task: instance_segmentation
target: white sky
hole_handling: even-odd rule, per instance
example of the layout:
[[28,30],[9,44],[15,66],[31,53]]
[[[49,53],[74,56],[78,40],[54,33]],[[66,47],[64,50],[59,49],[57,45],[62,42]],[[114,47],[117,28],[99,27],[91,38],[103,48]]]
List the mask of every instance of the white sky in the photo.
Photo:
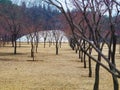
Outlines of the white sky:
[[[41,0],[10,0],[14,2],[13,3],[19,4],[20,5],[22,1],[23,3],[23,1],[27,3],[28,7],[31,5],[32,7],[32,5],[36,5],[40,3],[40,1],[43,1]],[[60,1],[65,9],[66,9],[65,1],[66,1],[69,6],[70,11],[71,10],[75,7],[73,7],[71,3],[70,5],[70,0],[58,0],[59,1]],[[117,11],[113,10],[113,15],[117,13],[114,13]],[[53,1],[55,2],[56,0]],[[119,1],[120,2],[119,0],[116,1]],[[56,3],[57,3],[57,2],[56,1]],[[119,6],[119,8],[120,8],[120,7]]]
[[[41,0],[10,0],[14,2],[13,3],[20,5],[22,1],[23,2],[26,2],[28,6],[31,5],[36,5],[40,3],[40,1],[43,1]],[[59,0],[62,4],[65,9],[66,9],[65,0]],[[70,0],[66,0],[71,10],[73,8],[70,4]],[[55,0],[55,1],[56,1],[57,0]]]
[[22,1],[23,2],[26,2],[26,4],[30,3],[31,5],[34,4],[40,4],[38,3],[42,0],[10,0],[14,3],[20,5]]

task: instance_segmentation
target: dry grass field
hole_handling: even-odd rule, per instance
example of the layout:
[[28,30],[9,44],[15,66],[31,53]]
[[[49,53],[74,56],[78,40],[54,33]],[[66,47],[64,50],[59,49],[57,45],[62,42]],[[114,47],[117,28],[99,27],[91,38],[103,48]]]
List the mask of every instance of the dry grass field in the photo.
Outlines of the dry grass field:
[[[53,46],[49,48],[47,44],[46,48],[43,48],[43,44],[39,44],[39,48],[35,58],[36,61],[32,61],[32,59],[30,56],[30,46],[24,43],[19,49],[19,46],[17,50],[18,54],[17,55],[13,55],[13,48],[9,46],[4,47],[0,47],[0,90],[91,90],[93,89],[94,81],[94,74],[95,64],[96,63],[92,62],[92,66],[93,74],[92,78],[89,78],[88,75],[88,68],[84,69],[83,66],[83,62],[82,64],[78,58],[78,55],[73,51],[71,49],[67,43],[65,43],[61,46],[63,47],[59,49],[59,55],[56,56],[55,53],[55,46]],[[113,90],[113,86],[112,79],[111,75],[105,70],[102,68],[101,67],[100,74],[100,90]],[[120,55],[118,52],[118,48],[117,46],[116,59],[117,66],[120,70]],[[107,48],[105,46],[104,51],[106,53]],[[93,55],[97,56],[97,54],[93,53]],[[120,84],[120,79],[119,82]]]

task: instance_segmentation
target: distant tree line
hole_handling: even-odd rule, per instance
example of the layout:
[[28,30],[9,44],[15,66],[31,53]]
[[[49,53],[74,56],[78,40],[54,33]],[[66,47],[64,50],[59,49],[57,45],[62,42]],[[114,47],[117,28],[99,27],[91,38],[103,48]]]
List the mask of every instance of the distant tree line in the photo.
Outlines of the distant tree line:
[[[31,40],[32,49],[31,50],[31,54],[33,51],[33,38],[37,37],[36,38],[36,43],[39,43],[38,42],[38,35],[37,33],[42,30],[50,30],[52,26],[49,25],[51,25],[50,23],[53,18],[54,17],[60,14],[60,13],[57,9],[53,9],[50,5],[41,4],[41,3],[38,5],[29,5],[32,7],[28,7],[25,2],[21,2],[23,3],[21,5],[13,4],[12,1],[8,0],[0,0],[0,45],[3,46],[7,43],[10,42],[12,42],[12,47],[14,47],[14,54],[18,53],[17,52],[17,39],[23,36],[24,35],[30,34]],[[33,34],[34,32],[34,36]],[[35,46],[37,47],[39,46]],[[32,54],[31,56],[33,56]]]

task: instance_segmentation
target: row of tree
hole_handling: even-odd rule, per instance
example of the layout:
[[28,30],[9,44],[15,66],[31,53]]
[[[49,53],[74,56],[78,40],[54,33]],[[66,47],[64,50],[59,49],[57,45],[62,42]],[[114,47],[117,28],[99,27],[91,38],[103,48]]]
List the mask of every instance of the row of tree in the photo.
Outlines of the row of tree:
[[[51,24],[49,23],[53,21],[53,17],[54,17],[60,14],[58,10],[53,8],[49,5],[46,5],[41,3],[38,5],[32,4],[34,5],[29,5],[24,2],[20,5],[13,4],[10,0],[1,0],[0,3],[0,45],[5,45],[5,43],[12,42],[12,46],[14,47],[14,54],[18,53],[17,52],[17,39],[25,35],[29,34],[29,36],[31,43],[31,54],[32,58],[34,56],[33,51],[34,53],[34,43],[36,42],[36,49],[38,46],[38,34],[39,36],[38,32],[40,31],[47,30],[51,30],[53,24]],[[54,20],[54,22],[58,22],[56,21]],[[35,38],[35,42],[34,41]]]
[[[64,0],[62,0],[66,2],[64,6],[63,3],[58,0],[43,0],[44,2],[48,4],[48,6],[45,5],[47,4],[34,5],[33,3],[32,7],[27,7],[26,3],[22,2],[21,6],[14,4],[8,0],[1,0],[0,5],[0,40],[5,46],[5,43],[11,41],[14,48],[14,54],[16,54],[17,44],[17,39],[24,35],[30,34],[29,35],[29,36],[31,44],[31,55],[32,56],[34,61],[34,56],[35,46],[37,49],[39,40],[38,38],[39,36],[38,32],[42,30],[42,31],[47,30],[56,30],[52,33],[56,42],[56,55],[58,52],[58,38],[61,34],[55,31],[58,30],[64,30],[64,32],[66,32],[70,45],[73,50],[76,50],[76,54],[79,50],[79,58],[81,58],[81,62],[84,62],[84,68],[86,68],[86,56],[88,56],[89,60],[89,74],[90,78],[92,76],[91,61],[92,60],[96,62],[95,75],[95,79],[94,90],[98,90],[99,88],[99,76],[100,66],[101,66],[108,71],[112,75],[113,79],[114,86],[114,90],[118,90],[119,89],[118,78],[120,78],[120,71],[117,69],[115,61],[116,44],[119,34],[118,34],[120,29],[119,24],[120,26],[120,3],[119,1],[111,0],[69,0],[71,1]],[[104,45],[107,45],[108,49],[108,53],[107,57],[103,52],[103,49]],[[92,49],[93,49],[98,53],[98,57],[97,58],[92,55]],[[51,4],[57,7],[57,9],[50,8]],[[101,60],[103,60],[108,63],[108,65],[104,64]],[[45,36],[43,36],[46,41],[46,34],[44,33]],[[74,8],[72,11],[70,6]]]
[[[76,54],[78,50],[79,52],[79,57],[80,57],[82,62],[84,62],[84,68],[86,68],[86,56],[88,56],[89,65],[89,74],[90,78],[92,76],[91,61],[92,60],[96,62],[95,71],[95,78],[94,89],[92,90],[99,90],[99,78],[100,66],[107,70],[112,76],[113,80],[114,90],[119,90],[118,78],[120,78],[120,72],[118,68],[116,66],[116,59],[115,57],[117,40],[119,36],[120,29],[119,24],[120,26],[120,2],[116,0],[73,0],[67,1],[69,0],[63,0],[65,4],[64,6],[63,3],[58,0],[45,0],[45,2],[57,7],[63,14],[67,22],[66,28],[67,28],[72,31],[66,31],[69,32],[69,39],[70,45],[73,50],[76,49]],[[108,49],[108,53],[107,57],[103,52],[103,49],[106,44]],[[92,50],[94,49],[98,54],[97,59],[96,57],[92,55]],[[71,5],[74,9],[72,12],[71,9]],[[102,62],[102,60],[106,62],[108,65]],[[66,10],[67,8],[67,12]]]

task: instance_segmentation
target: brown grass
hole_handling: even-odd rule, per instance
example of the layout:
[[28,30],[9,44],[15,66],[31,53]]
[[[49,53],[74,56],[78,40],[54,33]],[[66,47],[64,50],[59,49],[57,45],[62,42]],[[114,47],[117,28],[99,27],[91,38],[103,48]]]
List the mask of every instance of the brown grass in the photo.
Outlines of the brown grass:
[[[24,43],[19,49],[19,46],[17,51],[18,53],[17,55],[13,55],[13,48],[12,48],[9,46],[0,48],[0,90],[91,90],[93,89],[94,81],[94,70],[95,64],[93,61],[92,63],[93,77],[91,78],[88,77],[88,68],[84,69],[83,66],[83,62],[82,64],[78,58],[78,55],[73,51],[72,51],[68,45],[69,44],[64,44],[63,43],[62,48],[59,49],[59,55],[56,56],[55,53],[55,46],[49,47],[43,48],[43,44],[39,44],[39,48],[35,58],[36,61],[33,62],[31,57],[30,56],[30,46]],[[105,70],[102,68],[101,67],[100,74],[100,90],[113,90],[113,86],[112,79],[111,75]],[[116,56],[116,60],[117,66],[120,70],[120,55],[117,50]],[[105,46],[104,51],[107,54],[106,52],[107,48]],[[94,52],[93,55],[97,56],[96,52],[95,54]],[[88,60],[87,63],[88,65]],[[119,82],[120,84],[120,79]]]

